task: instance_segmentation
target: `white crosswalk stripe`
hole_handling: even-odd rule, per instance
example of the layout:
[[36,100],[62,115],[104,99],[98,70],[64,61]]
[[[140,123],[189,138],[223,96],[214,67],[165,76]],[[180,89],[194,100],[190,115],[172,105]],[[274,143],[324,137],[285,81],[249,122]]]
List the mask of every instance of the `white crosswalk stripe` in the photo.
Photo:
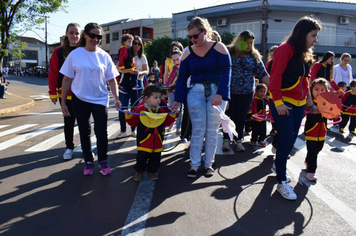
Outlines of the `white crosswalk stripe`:
[[0,129],[3,128],[4,128],[10,125],[0,125]]
[[18,132],[25,129],[30,128],[37,125],[38,124],[27,124],[25,125],[24,125],[17,127],[4,131],[0,132],[0,137],[1,137],[14,133]]
[[34,131],[20,135],[16,137],[1,143],[0,144],[0,150],[3,150],[27,140],[34,137],[41,135],[45,133],[63,126],[63,124],[53,124],[46,127],[38,129]]

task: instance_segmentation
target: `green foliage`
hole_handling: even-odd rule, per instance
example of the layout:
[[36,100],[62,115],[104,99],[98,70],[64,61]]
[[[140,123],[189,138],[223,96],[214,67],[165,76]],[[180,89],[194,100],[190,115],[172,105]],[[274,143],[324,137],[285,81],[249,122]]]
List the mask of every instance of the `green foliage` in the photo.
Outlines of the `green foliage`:
[[231,44],[232,41],[236,35],[234,34],[236,33],[232,33],[225,31],[221,34],[222,41],[226,46],[230,44]]
[[26,46],[27,48],[27,43],[25,42],[18,41],[11,45],[11,47],[10,52],[13,59],[20,59],[24,57],[25,55],[22,51]]
[[167,36],[163,36],[165,37],[155,39],[151,42],[146,42],[144,46],[145,46],[144,50],[148,61],[148,65],[151,67],[154,60],[157,60],[159,66],[161,65],[165,57],[169,57],[170,48],[173,41],[179,41],[183,46],[184,47],[188,46],[190,40],[181,38],[177,39],[173,39]]
[[60,10],[64,10],[64,4],[68,3],[68,0],[43,0],[39,1],[33,0],[14,0],[12,1],[0,1],[0,6],[0,68],[2,68],[2,62],[4,56],[8,55],[8,46],[16,40],[20,31],[26,31],[26,30],[39,28],[39,25],[46,20],[45,16],[46,14],[56,12]]

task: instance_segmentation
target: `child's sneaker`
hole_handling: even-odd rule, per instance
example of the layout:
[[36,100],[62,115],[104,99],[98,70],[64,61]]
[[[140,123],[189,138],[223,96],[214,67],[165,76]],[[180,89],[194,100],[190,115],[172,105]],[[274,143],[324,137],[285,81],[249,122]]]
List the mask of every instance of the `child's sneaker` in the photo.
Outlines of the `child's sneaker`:
[[271,152],[273,153],[271,154],[276,154],[277,148],[273,146],[272,147]]
[[282,196],[284,198],[288,200],[295,200],[297,199],[297,195],[294,193],[294,189],[291,187],[287,181],[281,181],[283,182],[279,184],[278,182],[277,186],[277,190]]
[[242,140],[237,140],[235,144],[235,147],[236,151],[240,152],[244,152],[245,150],[244,146],[242,144]]
[[315,173],[307,173],[307,179],[310,181],[316,182],[317,180],[317,176],[316,178]]
[[128,94],[126,90],[122,87],[120,85],[119,89],[119,93],[126,94]]
[[251,141],[251,145],[253,146],[257,146],[257,142],[255,141]]
[[103,175],[107,175],[111,174],[111,168],[107,165],[107,161],[102,161],[98,164],[99,166],[100,169],[101,167],[101,171],[100,171]]
[[86,162],[85,165],[86,165],[84,170],[83,173],[85,176],[90,175],[94,174],[93,173],[93,169],[94,165],[92,161],[88,162]]
[[244,131],[244,136],[249,136],[250,134],[250,132],[248,132]]
[[157,181],[158,179],[158,177],[156,173],[151,172],[147,172],[148,176],[149,177],[151,181]]
[[222,151],[229,151],[230,149],[230,140],[228,139],[223,139],[223,142]]
[[269,144],[265,141],[259,141],[258,144],[259,146],[263,146],[264,147],[268,145]]
[[136,85],[136,86],[131,89],[133,90],[140,90],[144,89],[140,86]]

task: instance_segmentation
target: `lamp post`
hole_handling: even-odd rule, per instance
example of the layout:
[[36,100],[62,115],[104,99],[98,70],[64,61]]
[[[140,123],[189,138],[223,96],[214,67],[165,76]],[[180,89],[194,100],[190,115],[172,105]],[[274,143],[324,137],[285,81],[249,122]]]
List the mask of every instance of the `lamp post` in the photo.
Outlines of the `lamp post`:
[[49,16],[44,16],[45,18],[45,52],[46,62],[45,61],[46,74],[48,71],[48,50],[47,35],[47,18],[48,20]]
[[269,5],[268,0],[263,0],[262,7],[262,35],[261,46],[261,50],[264,62],[266,63],[267,59],[266,61],[267,42],[267,38],[268,20],[268,11]]

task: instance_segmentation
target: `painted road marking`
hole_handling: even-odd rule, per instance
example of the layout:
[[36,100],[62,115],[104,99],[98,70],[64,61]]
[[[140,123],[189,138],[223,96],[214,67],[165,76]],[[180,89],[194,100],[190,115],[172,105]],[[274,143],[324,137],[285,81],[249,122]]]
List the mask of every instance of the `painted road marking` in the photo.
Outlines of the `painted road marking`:
[[0,137],[6,136],[6,135],[18,132],[19,131],[32,127],[38,125],[36,124],[28,124],[20,126],[1,132],[0,133]]

